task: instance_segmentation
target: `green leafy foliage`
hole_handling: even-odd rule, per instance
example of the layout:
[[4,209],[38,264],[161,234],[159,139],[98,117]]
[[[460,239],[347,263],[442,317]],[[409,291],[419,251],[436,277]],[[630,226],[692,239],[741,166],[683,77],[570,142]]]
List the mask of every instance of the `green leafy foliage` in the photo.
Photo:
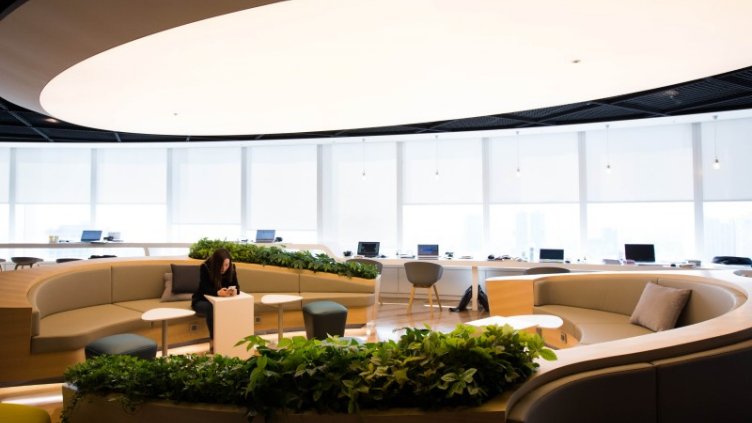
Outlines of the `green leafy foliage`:
[[276,349],[269,348],[261,337],[251,335],[240,342],[257,353],[247,360],[220,356],[178,355],[147,361],[128,356],[100,356],[73,366],[66,371],[64,379],[78,389],[77,399],[86,394],[120,393],[130,408],[147,399],[163,399],[175,401],[246,405],[250,415],[308,411],[353,413],[362,409],[400,407],[417,407],[428,409],[450,406],[468,406],[477,405],[525,381],[538,367],[537,358],[552,360],[556,357],[537,334],[515,331],[509,326],[489,326],[482,330],[471,326],[459,325],[451,333],[442,333],[425,329],[406,328],[399,341],[360,344],[355,341],[330,338],[326,341],[308,340],[303,337],[284,339]]
[[225,248],[230,252],[234,261],[267,265],[319,272],[331,273],[349,277],[358,277],[372,280],[378,276],[378,271],[375,265],[352,262],[340,263],[325,254],[314,255],[309,251],[297,251],[291,252],[275,246],[261,246],[253,244],[241,244],[236,242],[217,240],[211,240],[204,238],[191,245],[189,254],[191,258],[204,260],[211,256],[217,248]]

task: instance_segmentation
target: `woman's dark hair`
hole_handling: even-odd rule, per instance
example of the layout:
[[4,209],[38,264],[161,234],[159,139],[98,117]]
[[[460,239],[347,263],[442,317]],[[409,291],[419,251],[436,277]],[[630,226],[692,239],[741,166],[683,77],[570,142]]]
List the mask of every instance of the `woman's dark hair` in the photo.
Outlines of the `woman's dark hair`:
[[222,289],[222,279],[224,275],[222,273],[222,267],[225,259],[230,259],[230,266],[226,272],[227,275],[231,275],[233,270],[232,257],[229,251],[223,248],[219,248],[205,262],[208,268],[211,280],[216,290]]

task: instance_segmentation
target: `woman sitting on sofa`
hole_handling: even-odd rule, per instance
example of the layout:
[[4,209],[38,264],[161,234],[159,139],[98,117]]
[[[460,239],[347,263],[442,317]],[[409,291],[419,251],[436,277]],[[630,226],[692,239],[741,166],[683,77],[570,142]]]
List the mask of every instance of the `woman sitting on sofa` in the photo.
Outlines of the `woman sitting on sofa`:
[[193,294],[191,306],[197,313],[205,315],[210,336],[213,340],[213,305],[204,297],[207,295],[225,297],[237,295],[239,291],[239,287],[236,270],[229,252],[225,249],[218,249],[200,266],[200,279],[198,290]]

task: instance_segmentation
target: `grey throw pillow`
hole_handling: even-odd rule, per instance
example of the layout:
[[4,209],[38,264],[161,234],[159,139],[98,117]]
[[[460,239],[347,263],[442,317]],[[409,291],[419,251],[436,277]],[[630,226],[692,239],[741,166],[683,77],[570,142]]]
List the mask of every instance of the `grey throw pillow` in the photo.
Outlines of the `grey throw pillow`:
[[172,272],[172,293],[195,293],[198,289],[200,278],[200,265],[183,265],[171,264]]
[[691,289],[681,289],[663,286],[650,282],[645,287],[639,300],[630,318],[630,323],[638,325],[654,331],[660,331],[674,328],[679,317],[689,298],[691,293]]
[[183,301],[192,299],[192,293],[184,293],[176,294],[172,292],[173,278],[172,273],[165,273],[163,279],[164,277],[164,284],[165,288],[161,297],[161,302]]

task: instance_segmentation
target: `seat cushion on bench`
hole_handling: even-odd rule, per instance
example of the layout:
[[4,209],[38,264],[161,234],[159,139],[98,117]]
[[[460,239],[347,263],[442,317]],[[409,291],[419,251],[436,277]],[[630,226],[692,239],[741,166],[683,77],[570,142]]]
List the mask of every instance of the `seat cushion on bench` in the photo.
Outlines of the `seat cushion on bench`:
[[38,353],[79,349],[96,339],[119,332],[128,332],[149,327],[149,323],[140,319],[142,313],[115,305],[107,304],[57,313],[44,317],[41,321],[40,334],[31,339],[31,353]]
[[303,298],[303,305],[316,301],[328,300],[333,301],[347,307],[366,307],[375,304],[375,294],[370,293],[348,293],[326,292],[305,292],[300,294]]
[[561,317],[564,321],[562,330],[576,337],[580,344],[591,344],[653,333],[651,330],[629,323],[630,316],[603,311],[569,306],[552,305],[534,307],[534,314],[551,314]]

